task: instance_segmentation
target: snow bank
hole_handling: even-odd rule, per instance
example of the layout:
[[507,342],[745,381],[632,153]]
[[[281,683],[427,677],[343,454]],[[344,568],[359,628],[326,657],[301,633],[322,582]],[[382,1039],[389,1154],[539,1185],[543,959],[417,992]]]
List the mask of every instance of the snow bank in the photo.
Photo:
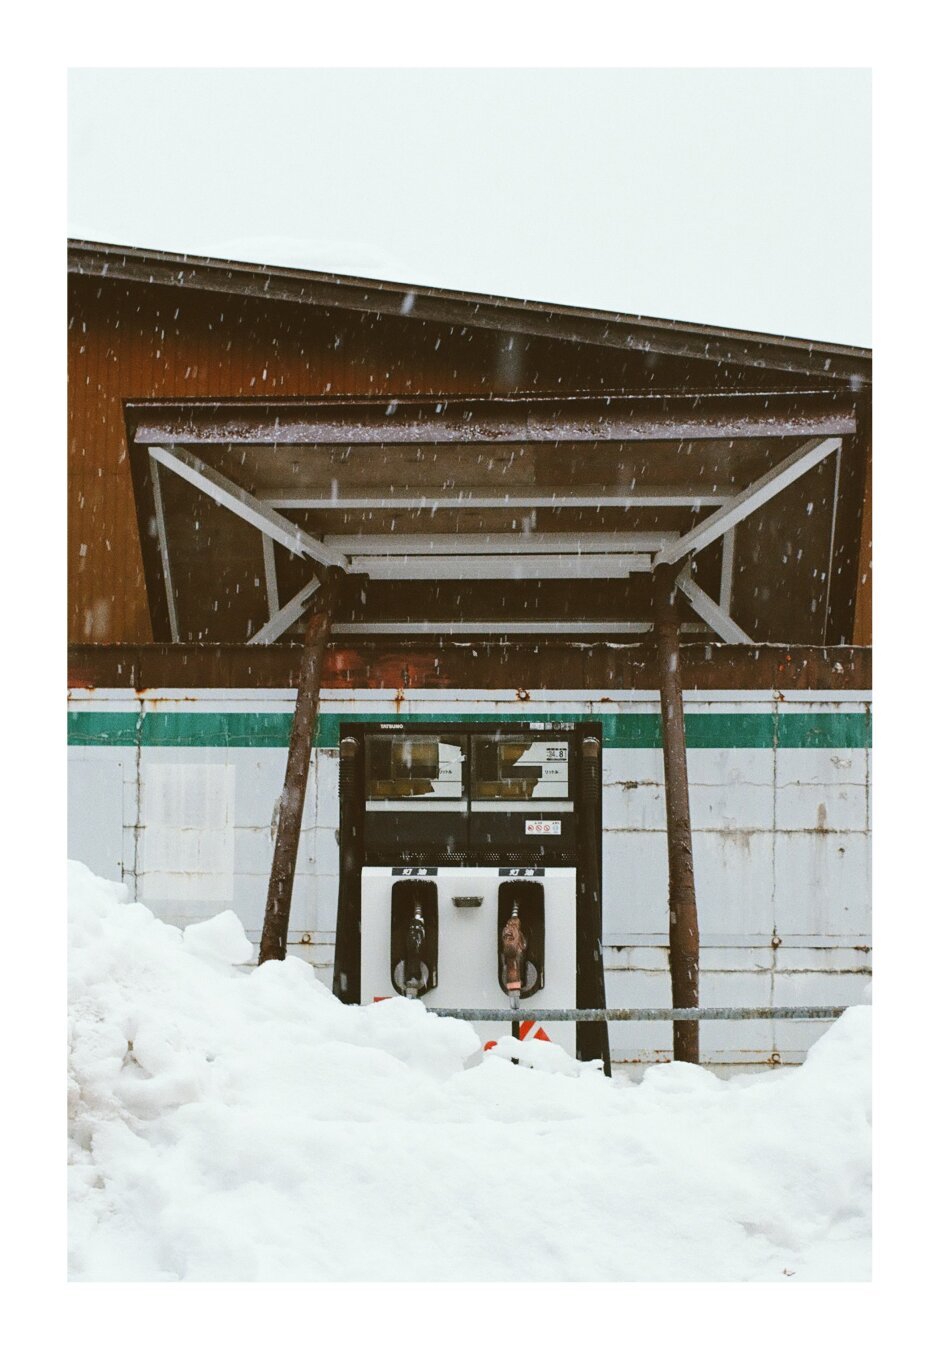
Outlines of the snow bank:
[[509,1038],[485,1056],[467,1024],[435,1018],[419,1004],[395,999],[364,1008],[343,1006],[297,958],[245,971],[248,943],[234,914],[225,914],[181,932],[126,899],[123,888],[70,865],[70,1240],[74,1280],[683,1280],[868,1279],[870,1008],[853,1008],[816,1044],[802,1068],[723,1080],[696,1066],[670,1064],[649,1068],[640,1084],[612,1082],[551,1046],[523,1047],[531,1068],[511,1064]]

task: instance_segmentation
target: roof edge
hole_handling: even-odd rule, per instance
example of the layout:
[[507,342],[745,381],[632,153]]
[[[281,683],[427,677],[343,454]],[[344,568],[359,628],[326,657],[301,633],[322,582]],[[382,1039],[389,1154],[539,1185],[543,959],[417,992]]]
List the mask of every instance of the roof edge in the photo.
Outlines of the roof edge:
[[68,243],[68,271],[73,274],[294,302],[405,318],[462,325],[727,364],[813,375],[862,387],[871,381],[871,349],[757,332],[401,283],[72,239]]

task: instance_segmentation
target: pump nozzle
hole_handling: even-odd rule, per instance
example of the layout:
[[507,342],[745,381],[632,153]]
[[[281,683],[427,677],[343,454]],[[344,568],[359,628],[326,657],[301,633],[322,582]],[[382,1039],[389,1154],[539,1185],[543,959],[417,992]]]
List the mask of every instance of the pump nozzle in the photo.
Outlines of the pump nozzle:
[[392,888],[390,921],[390,972],[392,985],[396,993],[412,999],[422,998],[437,986],[438,927],[438,900],[436,883],[410,878],[394,883]]
[[421,960],[426,936],[426,929],[421,902],[415,902],[414,911],[408,930],[405,947],[404,978],[406,997],[415,998],[425,986],[427,978],[427,968]]
[[503,927],[500,938],[500,952],[503,976],[502,983],[510,998],[510,1003],[513,1010],[518,1010],[525,973],[525,960],[528,943],[518,914],[518,905],[514,903],[511,915]]

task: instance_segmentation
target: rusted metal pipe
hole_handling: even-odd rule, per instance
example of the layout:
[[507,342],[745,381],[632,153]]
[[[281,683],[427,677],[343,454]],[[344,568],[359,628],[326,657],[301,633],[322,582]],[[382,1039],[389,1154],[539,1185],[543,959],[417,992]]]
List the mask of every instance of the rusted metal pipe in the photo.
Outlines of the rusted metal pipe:
[[[697,1008],[699,997],[699,928],[695,893],[685,731],[675,581],[681,565],[656,567],[654,574],[654,607],[660,689],[666,808],[669,884],[669,954],[673,1005],[674,1009]],[[674,1021],[673,1050],[675,1060],[699,1063],[699,1037],[697,1021]]]
[[339,569],[329,569],[320,590],[316,592],[305,635],[296,703],[291,729],[287,762],[259,954],[259,965],[270,959],[284,960],[286,953],[291,901],[311,753],[316,724],[325,651],[329,636],[339,574]]
[[[601,789],[600,740],[589,735],[584,738],[581,748],[581,828],[583,835],[580,856],[581,911],[579,919],[577,942],[577,995],[580,1005],[603,1006],[606,1002],[600,872],[601,864]],[[582,1059],[602,1059],[606,1076],[611,1073],[608,1027],[586,1025],[577,1029],[577,1056]]]

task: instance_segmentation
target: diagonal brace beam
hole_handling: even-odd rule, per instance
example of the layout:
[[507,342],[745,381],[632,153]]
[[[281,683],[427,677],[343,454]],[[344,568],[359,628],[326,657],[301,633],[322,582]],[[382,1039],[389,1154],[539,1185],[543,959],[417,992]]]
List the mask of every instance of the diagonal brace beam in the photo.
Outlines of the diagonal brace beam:
[[172,577],[162,488],[158,463],[153,463],[151,476],[157,533],[164,584],[171,639],[175,643],[180,641],[180,635],[176,598]]
[[170,470],[289,550],[294,555],[308,556],[325,565],[348,570],[345,556],[326,546],[277,511],[248,492],[188,451],[177,448],[172,450],[159,446],[149,446],[150,458]]
[[268,617],[272,619],[281,607],[279,597],[275,557],[274,552],[274,542],[268,534],[262,534],[262,547],[268,606]]
[[718,605],[685,571],[677,578],[676,585],[688,599],[692,607],[725,642],[751,644],[752,640],[731,618],[729,613]]
[[673,564],[683,557],[701,550],[771,499],[841,446],[840,437],[826,437],[807,440],[789,456],[725,505],[677,540],[664,546],[655,559],[656,565]]
[[248,645],[264,645],[275,641],[303,615],[313,596],[320,586],[320,580],[314,577],[281,608],[248,640]]

